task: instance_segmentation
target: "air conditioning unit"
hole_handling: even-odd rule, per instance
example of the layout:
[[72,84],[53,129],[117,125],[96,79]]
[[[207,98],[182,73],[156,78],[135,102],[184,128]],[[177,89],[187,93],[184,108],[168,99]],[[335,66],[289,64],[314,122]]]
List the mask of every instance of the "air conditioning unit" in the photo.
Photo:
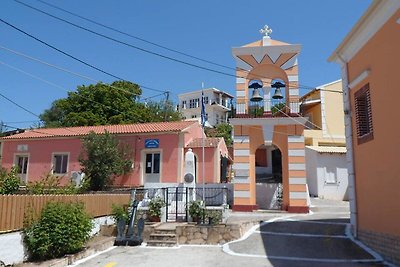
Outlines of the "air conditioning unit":
[[83,172],[79,171],[72,171],[71,174],[71,180],[74,184],[75,182],[76,187],[79,187],[85,175]]

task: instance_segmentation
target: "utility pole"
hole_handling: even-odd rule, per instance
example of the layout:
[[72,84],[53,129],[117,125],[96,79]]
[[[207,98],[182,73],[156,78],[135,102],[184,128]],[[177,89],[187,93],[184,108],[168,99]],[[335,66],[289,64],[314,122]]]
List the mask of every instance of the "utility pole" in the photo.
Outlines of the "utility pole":
[[168,111],[167,106],[168,104],[170,91],[167,91],[165,92],[166,98],[164,106],[164,122],[167,122],[168,121],[168,117],[167,112]]

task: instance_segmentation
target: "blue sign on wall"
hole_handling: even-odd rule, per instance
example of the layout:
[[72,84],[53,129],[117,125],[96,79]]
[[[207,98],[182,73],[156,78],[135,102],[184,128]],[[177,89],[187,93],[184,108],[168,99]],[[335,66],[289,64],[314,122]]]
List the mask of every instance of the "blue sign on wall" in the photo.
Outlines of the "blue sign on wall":
[[159,148],[159,139],[145,139],[145,148]]

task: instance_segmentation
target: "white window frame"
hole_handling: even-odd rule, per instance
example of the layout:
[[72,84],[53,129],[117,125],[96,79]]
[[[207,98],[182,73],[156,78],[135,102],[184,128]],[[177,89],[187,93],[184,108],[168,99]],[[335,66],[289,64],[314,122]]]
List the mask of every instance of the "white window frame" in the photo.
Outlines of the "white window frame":
[[[70,152],[53,152],[51,158],[51,173],[54,175],[59,176],[63,176],[69,173],[69,166],[70,156]],[[56,173],[55,170],[55,157],[57,156],[67,156],[67,161],[66,172],[64,173]]]
[[[30,164],[30,153],[14,153],[13,160],[13,167],[18,166],[17,156],[18,157],[27,157],[28,159],[26,170],[24,181],[22,181],[22,177],[20,176],[21,181],[25,183],[25,184],[28,183],[29,166]],[[24,173],[19,173],[18,171],[18,175],[22,175]]]
[[159,177],[159,183],[162,183],[163,179],[162,181],[163,161],[163,150],[158,148],[153,148],[155,149],[143,149],[141,152],[141,165],[142,169],[141,176],[141,184],[143,184],[147,181],[145,181],[146,173],[146,155],[148,154],[152,154],[159,153],[160,155]]

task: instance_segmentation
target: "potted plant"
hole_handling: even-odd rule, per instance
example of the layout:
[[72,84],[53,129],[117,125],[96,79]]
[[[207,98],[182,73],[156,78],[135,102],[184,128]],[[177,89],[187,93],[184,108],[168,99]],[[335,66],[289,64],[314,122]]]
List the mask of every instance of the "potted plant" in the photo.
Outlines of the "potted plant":
[[149,217],[150,221],[156,222],[160,222],[161,220],[161,210],[164,206],[165,208],[165,203],[163,199],[160,197],[156,197],[152,199],[151,200],[149,203]]
[[116,221],[117,227],[117,235],[118,237],[122,237],[124,231],[127,223],[128,223],[129,219],[128,209],[125,206],[113,204],[112,207],[112,216],[115,221]]
[[191,201],[189,204],[189,214],[194,222],[200,223],[205,214],[205,211],[201,201],[197,200],[195,201]]

